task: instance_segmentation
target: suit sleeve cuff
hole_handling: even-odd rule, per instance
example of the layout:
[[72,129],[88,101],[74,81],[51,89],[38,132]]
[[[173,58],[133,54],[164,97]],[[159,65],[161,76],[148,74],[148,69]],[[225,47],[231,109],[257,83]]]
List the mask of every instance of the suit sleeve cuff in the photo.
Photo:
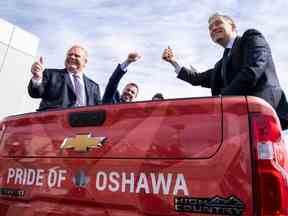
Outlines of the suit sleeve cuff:
[[126,72],[128,67],[130,63],[128,61],[124,61],[124,62],[120,64],[120,66],[121,70]]

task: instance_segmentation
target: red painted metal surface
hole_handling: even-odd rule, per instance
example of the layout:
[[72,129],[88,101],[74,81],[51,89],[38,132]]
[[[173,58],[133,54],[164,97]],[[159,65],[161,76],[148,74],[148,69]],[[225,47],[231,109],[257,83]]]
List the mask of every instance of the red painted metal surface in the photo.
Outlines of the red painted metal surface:
[[[225,198],[235,196],[246,206],[243,215],[252,215],[253,207],[251,157],[249,138],[249,125],[247,113],[247,104],[244,97],[230,98],[223,98],[223,106],[220,98],[200,98],[180,100],[171,100],[91,107],[58,111],[28,114],[20,116],[10,117],[4,120],[5,131],[1,141],[0,150],[1,159],[0,168],[0,188],[19,189],[21,194],[17,196],[1,196],[0,203],[0,215],[76,215],[106,215],[205,215],[207,214],[176,212],[174,202],[174,197],[182,197],[211,198],[217,196]],[[103,147],[91,149],[87,152],[76,152],[71,149],[59,149],[65,138],[89,133],[95,136],[103,136],[107,138],[106,142]],[[97,110],[106,110],[106,119],[102,126],[86,127],[70,127],[68,120],[68,113],[75,112]]]

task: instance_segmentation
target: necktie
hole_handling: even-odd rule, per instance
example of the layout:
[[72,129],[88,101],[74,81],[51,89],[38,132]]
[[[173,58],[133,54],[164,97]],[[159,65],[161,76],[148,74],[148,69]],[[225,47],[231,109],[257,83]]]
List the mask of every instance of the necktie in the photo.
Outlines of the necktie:
[[223,55],[222,62],[221,73],[224,85],[225,87],[227,84],[227,76],[226,72],[227,68],[227,64],[229,57],[230,48],[225,48]]
[[75,106],[82,106],[86,105],[84,103],[84,98],[83,91],[84,93],[84,88],[80,80],[80,79],[79,75],[74,74],[73,76],[74,80],[75,89],[74,89],[76,97],[76,102]]

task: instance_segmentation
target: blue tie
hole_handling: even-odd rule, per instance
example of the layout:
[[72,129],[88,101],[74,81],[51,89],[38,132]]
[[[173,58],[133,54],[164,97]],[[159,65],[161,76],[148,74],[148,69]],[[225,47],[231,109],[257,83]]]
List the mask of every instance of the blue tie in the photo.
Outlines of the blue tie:
[[227,84],[227,64],[229,57],[230,48],[225,48],[223,55],[222,62],[221,73],[224,85],[225,87]]

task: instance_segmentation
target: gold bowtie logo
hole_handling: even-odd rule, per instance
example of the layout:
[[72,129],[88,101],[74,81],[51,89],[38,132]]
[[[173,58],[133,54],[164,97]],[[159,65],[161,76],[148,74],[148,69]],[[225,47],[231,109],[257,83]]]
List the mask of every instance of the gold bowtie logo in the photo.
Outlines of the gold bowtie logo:
[[80,135],[76,135],[76,137],[72,138],[65,138],[65,139],[61,145],[60,148],[61,150],[66,149],[73,149],[74,151],[81,152],[85,152],[89,151],[90,148],[101,148],[106,140],[106,137],[92,137],[91,134],[82,134]]

